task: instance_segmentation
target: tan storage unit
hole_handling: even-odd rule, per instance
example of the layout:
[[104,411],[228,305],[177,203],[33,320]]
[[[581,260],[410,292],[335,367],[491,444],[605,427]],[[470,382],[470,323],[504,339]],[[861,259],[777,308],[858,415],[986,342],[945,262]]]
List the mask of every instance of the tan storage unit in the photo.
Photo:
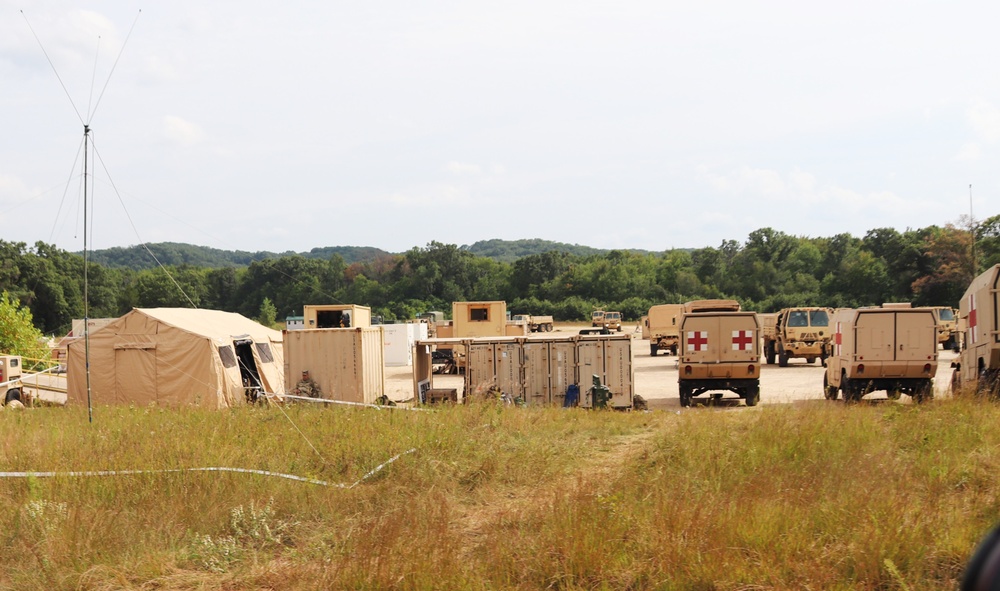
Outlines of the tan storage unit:
[[576,341],[572,338],[564,338],[556,340],[541,340],[533,339],[525,340],[522,345],[522,370],[525,402],[529,405],[563,405],[568,386],[577,383],[576,373]]
[[303,310],[304,324],[304,329],[343,328],[371,327],[371,311],[368,307],[351,304],[326,304],[324,305],[305,305]]
[[498,337],[506,335],[506,301],[478,301],[476,302],[453,302],[453,312],[454,336],[459,338],[472,337]]
[[[482,392],[494,384],[502,391],[531,405],[563,405],[566,391],[572,383],[580,387],[580,406],[590,406],[589,392],[594,374],[611,389],[613,406],[617,408],[631,408],[634,394],[634,374],[630,335],[582,335],[572,337],[495,338],[461,339],[460,346],[468,351],[464,388],[466,393]],[[457,344],[454,338],[450,343],[429,339],[417,342],[414,351],[414,396],[418,396],[421,389],[432,388],[431,351],[442,344]]]
[[324,329],[284,331],[285,347],[285,380],[290,392],[300,380],[303,371],[308,371],[311,378],[319,385],[323,399],[372,404],[384,391],[383,336],[381,326],[349,329]]
[[510,321],[506,323],[505,330],[505,336],[528,336],[530,333],[530,325],[523,321]]

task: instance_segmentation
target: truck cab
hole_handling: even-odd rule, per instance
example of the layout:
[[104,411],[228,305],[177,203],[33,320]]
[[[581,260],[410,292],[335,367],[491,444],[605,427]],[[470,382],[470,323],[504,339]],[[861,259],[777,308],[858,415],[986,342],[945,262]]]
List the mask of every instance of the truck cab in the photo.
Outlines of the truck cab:
[[605,312],[603,326],[609,330],[613,330],[621,332],[622,328],[622,317],[620,312],[614,311],[608,311],[610,312]]
[[20,380],[22,376],[21,357],[13,355],[0,355],[0,402],[5,405],[13,401],[25,402]]
[[592,312],[592,327],[597,327],[604,328],[605,311],[601,310],[596,310]]
[[790,358],[802,358],[809,364],[814,363],[817,358],[824,359],[826,354],[826,346],[831,337],[830,320],[833,310],[825,307],[799,307],[782,309],[773,318],[773,324],[770,317],[762,319],[766,324],[763,330],[764,342],[764,355],[769,365],[774,364],[776,357],[780,367],[786,367]]

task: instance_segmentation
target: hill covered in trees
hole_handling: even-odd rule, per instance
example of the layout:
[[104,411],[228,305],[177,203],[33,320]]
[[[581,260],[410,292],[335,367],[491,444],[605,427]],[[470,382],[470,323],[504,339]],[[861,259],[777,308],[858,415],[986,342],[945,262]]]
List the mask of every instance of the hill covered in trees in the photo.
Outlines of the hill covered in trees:
[[[514,313],[550,314],[559,320],[585,320],[596,307],[621,310],[627,320],[636,320],[656,303],[676,303],[705,298],[734,298],[748,310],[767,312],[794,305],[853,307],[901,300],[920,305],[956,305],[973,277],[988,266],[1000,263],[1000,214],[975,226],[975,240],[970,230],[949,225],[902,231],[877,227],[859,238],[846,233],[828,237],[800,237],[765,227],[750,233],[744,241],[726,240],[716,247],[653,253],[616,250],[582,254],[550,249],[505,261],[474,254],[470,248],[434,242],[397,254],[371,249],[317,249],[303,254],[243,253],[219,256],[207,265],[181,245],[162,250],[164,267],[137,269],[101,263],[89,265],[89,317],[116,317],[135,307],[200,307],[237,312],[251,318],[299,315],[304,304],[351,303],[366,305],[386,318],[406,319],[426,310],[450,310],[453,300],[506,300]],[[32,311],[34,324],[47,335],[65,333],[74,318],[83,318],[83,257],[40,242],[32,246],[0,240],[0,288]]]

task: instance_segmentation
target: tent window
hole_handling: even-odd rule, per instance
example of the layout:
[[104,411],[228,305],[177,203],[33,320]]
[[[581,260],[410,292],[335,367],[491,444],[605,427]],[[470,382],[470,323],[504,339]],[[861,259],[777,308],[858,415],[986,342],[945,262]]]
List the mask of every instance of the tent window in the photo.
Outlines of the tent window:
[[258,355],[262,363],[273,363],[274,361],[269,344],[267,343],[255,343]]
[[237,365],[235,354],[231,346],[225,345],[218,348],[220,357],[225,368],[231,368]]

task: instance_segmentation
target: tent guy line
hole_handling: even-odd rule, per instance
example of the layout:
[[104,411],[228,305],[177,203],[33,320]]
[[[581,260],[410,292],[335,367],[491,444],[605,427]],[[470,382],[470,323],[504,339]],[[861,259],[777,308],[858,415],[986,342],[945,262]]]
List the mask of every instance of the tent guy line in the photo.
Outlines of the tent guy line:
[[340,489],[350,489],[354,488],[403,456],[416,452],[416,448],[412,448],[392,457],[368,472],[352,484],[336,483],[294,475],[263,470],[227,467],[205,467],[151,470],[118,470],[50,472],[34,472],[30,471],[14,472],[0,472],[0,478],[23,478],[121,476],[148,474],[161,474],[191,472],[221,472],[255,474],[286,479]]

